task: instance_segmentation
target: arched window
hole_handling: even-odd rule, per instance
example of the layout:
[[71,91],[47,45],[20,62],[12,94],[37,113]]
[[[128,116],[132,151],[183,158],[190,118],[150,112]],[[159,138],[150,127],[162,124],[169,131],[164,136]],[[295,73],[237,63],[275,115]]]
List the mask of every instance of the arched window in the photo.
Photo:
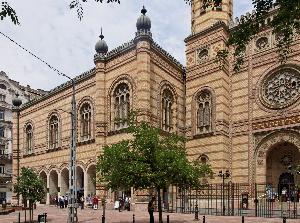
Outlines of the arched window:
[[172,124],[173,112],[172,114],[173,97],[172,93],[169,89],[165,89],[163,92],[162,97],[162,129],[165,131],[171,131],[172,129]]
[[51,149],[56,148],[58,147],[59,137],[59,124],[58,117],[55,115],[54,115],[50,118],[49,125],[49,148]]
[[26,130],[26,150],[29,154],[30,153],[32,152],[33,138],[33,131],[31,123],[30,125],[29,123],[26,127],[25,132]]
[[115,121],[114,119],[115,124],[115,128],[116,130],[121,129],[127,127],[128,124],[126,120],[130,111],[130,91],[128,85],[124,83],[120,84],[119,84],[115,90],[113,95],[114,99],[114,113]]
[[212,97],[210,92],[206,90],[202,90],[204,91],[201,91],[196,100],[197,100],[197,132],[198,134],[207,133],[212,131]]
[[80,115],[81,121],[80,125],[81,129],[81,140],[87,140],[91,138],[91,129],[92,131],[91,123],[92,125],[91,118],[91,107],[89,103],[84,103],[80,110]]

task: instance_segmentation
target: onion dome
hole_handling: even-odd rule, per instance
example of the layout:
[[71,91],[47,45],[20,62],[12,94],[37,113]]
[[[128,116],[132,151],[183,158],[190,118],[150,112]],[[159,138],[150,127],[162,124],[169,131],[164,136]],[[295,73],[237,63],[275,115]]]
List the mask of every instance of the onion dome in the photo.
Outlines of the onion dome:
[[106,54],[108,51],[108,46],[104,39],[104,37],[102,33],[102,27],[101,29],[101,34],[100,37],[99,35],[100,39],[97,43],[96,42],[95,49],[98,54]]
[[12,102],[13,106],[18,107],[20,107],[22,104],[22,100],[18,97],[19,95],[20,94],[16,93],[16,97],[14,98],[13,98]]
[[147,16],[146,15],[147,11],[143,5],[143,9],[141,11],[142,15],[138,18],[136,25],[138,31],[141,30],[150,30],[151,28],[151,21],[149,17]]

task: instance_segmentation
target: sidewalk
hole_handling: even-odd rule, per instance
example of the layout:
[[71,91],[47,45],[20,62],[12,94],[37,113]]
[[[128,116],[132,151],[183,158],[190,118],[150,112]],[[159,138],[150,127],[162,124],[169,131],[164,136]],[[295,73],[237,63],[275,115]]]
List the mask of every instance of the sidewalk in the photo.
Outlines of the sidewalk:
[[[120,212],[115,210],[106,210],[106,219],[105,223],[133,223],[133,213],[135,216],[135,223],[149,223],[149,217],[147,212],[130,212],[124,211]],[[37,220],[37,215],[46,212],[47,214],[47,222],[56,223],[63,223],[67,222],[68,213],[67,209],[59,209],[55,207],[51,206],[39,206],[34,212],[34,219]],[[82,223],[101,223],[102,210],[96,210],[88,209],[80,210],[79,208],[78,212],[79,222]],[[199,221],[194,221],[194,215],[188,214],[163,213],[163,218],[165,223],[167,222],[167,214],[170,218],[170,223],[194,223],[196,222],[203,223],[203,216],[199,216]],[[206,223],[242,223],[241,217],[230,217],[210,216],[206,216]],[[245,218],[245,223],[283,223],[282,219],[253,218],[247,217],[249,218]],[[0,215],[0,223],[8,223],[17,222],[18,212],[16,212],[9,215]],[[300,221],[299,219],[288,219],[286,223],[299,223]],[[21,218],[24,222],[24,211],[21,211]],[[155,213],[155,222],[158,222],[158,213]]]

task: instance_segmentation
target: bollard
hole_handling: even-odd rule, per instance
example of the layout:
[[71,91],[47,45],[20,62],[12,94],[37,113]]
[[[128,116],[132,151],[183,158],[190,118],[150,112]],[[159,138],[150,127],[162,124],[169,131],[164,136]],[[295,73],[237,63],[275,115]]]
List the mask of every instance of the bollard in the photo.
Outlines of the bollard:
[[283,223],[286,223],[286,217],[283,217]]
[[167,223],[169,223],[169,215],[167,215]]
[[47,222],[47,213],[44,213],[44,219],[45,223]]
[[196,200],[195,211],[195,220],[199,220],[199,213],[197,201]]
[[18,214],[18,223],[20,223],[20,211]]
[[105,218],[103,214],[102,217],[102,223],[105,223]]
[[135,223],[135,214],[133,214],[133,223]]
[[244,223],[244,216],[242,216],[242,223]]
[[203,223],[207,222],[205,220],[205,216],[203,216]]

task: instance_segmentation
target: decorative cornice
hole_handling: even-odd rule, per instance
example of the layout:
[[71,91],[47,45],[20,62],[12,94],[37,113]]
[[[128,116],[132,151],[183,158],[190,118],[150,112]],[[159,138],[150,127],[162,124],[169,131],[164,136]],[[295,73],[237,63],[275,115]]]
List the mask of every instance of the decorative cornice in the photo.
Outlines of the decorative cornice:
[[[43,96],[30,101],[22,105],[20,108],[21,111],[46,99],[72,86],[72,82],[70,81],[68,81],[56,87]],[[95,74],[96,69],[94,68],[92,68],[92,69],[86,72],[85,72],[78,76],[74,78],[75,84],[76,84]]]
[[172,62],[180,68],[180,69],[185,70],[185,67],[177,60],[169,53],[165,50],[159,45],[155,42],[153,40],[152,45],[152,47],[156,50],[158,51],[165,56]]
[[191,40],[197,38],[197,37],[205,35],[219,28],[224,28],[227,32],[229,29],[229,27],[222,21],[217,21],[217,22],[212,25],[212,26],[205,29],[195,34],[192,34],[189,36],[184,40],[185,42],[186,43]]

